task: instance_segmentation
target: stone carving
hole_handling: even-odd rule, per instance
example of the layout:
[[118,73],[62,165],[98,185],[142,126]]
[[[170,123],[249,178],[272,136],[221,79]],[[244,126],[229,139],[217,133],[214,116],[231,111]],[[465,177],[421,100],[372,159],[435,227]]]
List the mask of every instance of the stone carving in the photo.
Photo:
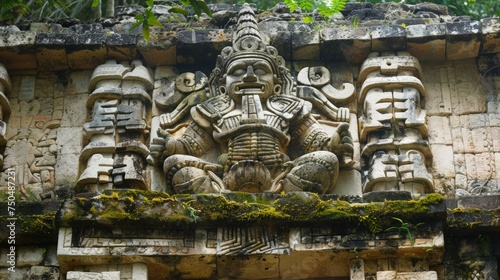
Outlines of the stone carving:
[[116,280],[120,280],[121,279],[119,271],[97,272],[87,272],[73,271],[69,271],[66,276],[66,280]]
[[[282,58],[274,47],[266,46],[257,27],[255,16],[249,6],[244,6],[240,12],[232,47],[224,48],[208,80],[200,73],[185,73],[176,80],[176,92],[155,98],[156,105],[175,108],[172,112],[160,116],[160,124],[169,130],[158,130],[158,136],[152,140],[149,160],[150,164],[162,164],[168,185],[177,193],[210,193],[228,191],[261,192],[272,192],[309,191],[319,193],[332,192],[337,180],[340,165],[347,166],[352,165],[353,146],[348,123],[349,109],[336,107],[331,103],[340,100],[347,100],[353,96],[353,85],[339,91],[329,85],[330,76],[325,68],[312,68],[299,76],[304,86],[297,87]],[[311,113],[313,104],[329,117],[332,131],[325,130]],[[173,124],[187,113],[190,107],[191,122],[172,128]],[[304,151],[298,156],[291,156],[287,151],[290,145]],[[181,95],[189,95],[179,102]]]
[[146,160],[149,150],[144,144],[149,132],[149,125],[147,121],[148,109],[151,105],[151,99],[148,93],[153,87],[153,80],[149,71],[139,60],[135,60],[130,64],[119,64],[111,60],[95,69],[90,81],[89,88],[92,92],[87,102],[87,107],[91,112],[90,121],[84,125],[84,148],[80,156],[80,160],[85,166],[76,185],[77,192],[93,192],[108,188],[127,188],[148,189],[148,177]]
[[433,192],[433,182],[432,177],[427,168],[431,165],[432,157],[427,139],[428,131],[425,123],[426,113],[423,108],[425,92],[422,82],[422,70],[417,59],[404,52],[394,55],[373,53],[363,64],[359,76],[358,82],[361,87],[359,99],[363,114],[360,118],[360,140],[364,145],[361,154],[363,160],[362,165],[364,175],[363,192],[387,190],[403,190],[412,192],[413,194]]
[[438,279],[436,271],[417,272],[407,272],[385,271],[380,271],[378,272],[377,273],[377,280],[432,280],[436,280]]
[[[55,191],[55,169],[57,157],[59,149],[57,143],[57,136],[61,121],[56,113],[62,111],[62,108],[58,107],[53,100],[45,98],[26,100],[12,99],[12,114],[9,121],[15,125],[10,128],[9,138],[5,148],[5,153],[4,168],[14,170],[16,177],[16,184],[19,188],[20,193],[22,198],[30,201],[52,199],[56,198]],[[16,120],[22,120],[21,126]]]
[[5,116],[9,114],[11,110],[10,104],[8,98],[5,96],[10,92],[11,86],[11,82],[8,74],[3,64],[0,63],[0,166],[4,165],[3,164],[3,153],[7,142],[6,137],[6,132],[7,126],[4,120]]
[[287,231],[281,232],[273,228],[269,227],[253,226],[255,227],[227,227],[219,228],[219,243],[217,249],[217,255],[238,255],[261,254],[285,254],[290,253],[288,233]]

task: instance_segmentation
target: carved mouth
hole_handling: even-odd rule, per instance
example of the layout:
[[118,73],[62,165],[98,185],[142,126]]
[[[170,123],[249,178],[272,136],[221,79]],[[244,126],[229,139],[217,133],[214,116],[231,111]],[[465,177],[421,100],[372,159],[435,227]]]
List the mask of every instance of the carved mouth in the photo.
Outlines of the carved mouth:
[[236,94],[263,94],[266,90],[266,85],[261,83],[241,83],[234,86],[234,90]]

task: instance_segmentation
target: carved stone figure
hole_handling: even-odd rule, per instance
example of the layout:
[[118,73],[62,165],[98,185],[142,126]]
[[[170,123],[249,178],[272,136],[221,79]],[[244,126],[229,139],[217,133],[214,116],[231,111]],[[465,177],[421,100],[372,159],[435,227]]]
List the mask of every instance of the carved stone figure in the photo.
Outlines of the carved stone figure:
[[112,60],[96,68],[91,78],[89,88],[93,90],[86,104],[91,111],[91,118],[84,126],[84,141],[86,145],[80,156],[80,161],[86,165],[76,185],[77,192],[98,191],[105,188],[127,188],[148,189],[148,176],[146,158],[149,152],[148,148],[143,144],[150,130],[147,121],[147,115],[151,102],[151,98],[147,91],[153,89],[153,80],[147,68],[143,66],[141,61],[135,59],[130,66],[119,64]]
[[427,139],[428,131],[425,123],[426,113],[422,107],[425,91],[422,82],[422,70],[417,59],[405,52],[401,52],[396,55],[374,53],[363,63],[358,81],[361,86],[359,103],[362,107],[363,114],[360,120],[360,140],[364,145],[361,152],[363,160],[364,177],[363,192],[387,190],[400,190],[409,191],[414,194],[433,192],[433,185],[432,176],[426,168],[431,164],[432,157]]
[[[274,192],[307,191],[319,193],[330,192],[334,187],[339,173],[339,164],[348,165],[352,163],[352,140],[347,122],[338,123],[336,129],[329,135],[311,114],[312,104],[307,99],[319,104],[332,117],[346,122],[350,111],[335,107],[323,92],[313,87],[297,87],[282,58],[274,47],[266,46],[258,30],[254,13],[246,4],[240,12],[232,47],[224,47],[208,82],[208,89],[204,96],[195,85],[202,83],[202,75],[188,74],[183,79],[193,89],[191,94],[199,97],[197,105],[193,96],[187,101],[179,104],[175,112],[159,117],[163,127],[171,125],[173,117],[186,112],[186,108],[191,106],[190,115],[192,119],[178,139],[162,129],[158,133],[159,137],[152,139],[150,162],[158,164],[162,163],[168,185],[177,193],[209,193],[225,191]],[[291,159],[286,150],[293,141],[305,152],[301,156]]]

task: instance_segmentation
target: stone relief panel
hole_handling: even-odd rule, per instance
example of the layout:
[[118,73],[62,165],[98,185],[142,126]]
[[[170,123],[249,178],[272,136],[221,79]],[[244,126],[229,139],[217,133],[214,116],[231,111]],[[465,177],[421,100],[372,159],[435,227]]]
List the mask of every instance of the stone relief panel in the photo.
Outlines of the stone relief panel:
[[432,162],[432,156],[428,141],[428,129],[426,125],[425,92],[422,82],[422,69],[417,59],[405,52],[400,52],[396,54],[383,54],[375,53],[371,54],[361,67],[358,82],[360,86],[359,104],[362,108],[362,115],[359,120],[360,124],[360,133],[363,180],[363,192],[395,190],[409,191],[413,194],[434,192],[432,175],[428,170]]
[[56,198],[55,189],[55,178],[57,157],[60,149],[57,143],[58,132],[61,122],[63,107],[62,99],[64,88],[55,75],[50,73],[41,73],[36,76],[15,76],[13,87],[17,95],[10,98],[11,112],[9,119],[9,128],[6,135],[6,143],[3,166],[4,171],[2,175],[5,179],[7,170],[13,171],[15,175],[15,182],[21,199],[30,201],[52,199]]
[[209,77],[200,72],[181,74],[167,86],[155,91],[154,98],[155,108],[158,112],[157,123],[160,128],[151,140],[149,163],[162,170],[166,179],[166,189],[175,193],[214,193],[235,191],[252,192],[275,192],[308,191],[319,193],[333,193],[341,170],[350,169],[354,163],[353,152],[353,140],[349,123],[351,116],[349,109],[338,106],[354,99],[354,85],[346,83],[340,91],[331,85],[331,73],[324,67],[308,67],[299,72],[297,83],[274,47],[267,46],[258,29],[254,13],[249,7],[244,7],[239,14],[237,31],[233,33],[233,43],[231,47],[226,47],[218,57],[216,66]]
[[127,61],[121,64],[111,60],[105,64],[98,66],[94,71],[90,79],[89,86],[91,93],[87,101],[87,107],[90,113],[89,120],[84,126],[83,141],[84,147],[80,155],[80,161],[82,165],[82,171],[76,185],[76,192],[96,192],[109,188],[122,188],[149,189],[149,174],[147,170],[146,157],[149,151],[145,143],[148,138],[150,125],[148,121],[151,107],[151,98],[148,91],[153,89],[153,80],[149,70],[138,60],[134,60],[130,65]]

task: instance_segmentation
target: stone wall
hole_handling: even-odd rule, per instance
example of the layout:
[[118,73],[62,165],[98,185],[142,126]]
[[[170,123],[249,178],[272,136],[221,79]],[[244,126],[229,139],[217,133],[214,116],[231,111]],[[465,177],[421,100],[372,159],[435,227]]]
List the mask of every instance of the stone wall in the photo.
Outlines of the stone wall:
[[[318,18],[312,25],[301,22],[302,13],[290,13],[280,4],[270,11],[257,11],[256,18],[264,43],[276,49],[300,87],[310,87],[327,96],[329,92],[345,97],[323,103],[347,109],[354,150],[354,164],[340,169],[336,189],[320,196],[285,194],[239,196],[228,194],[221,197],[223,208],[210,208],[203,195],[176,196],[161,167],[147,158],[164,115],[186,117],[201,95],[223,49],[231,45],[239,6],[213,5],[214,20],[202,16],[200,21],[168,22],[161,6],[154,9],[166,28],[152,28],[150,42],[143,39],[139,31],[129,31],[136,9],[118,8],[116,17],[88,24],[76,21],[34,22],[0,26],[0,146],[2,170],[0,174],[1,223],[10,230],[1,234],[0,279],[85,279],[163,279],[250,279],[410,279],[498,279],[498,216],[500,188],[500,79],[500,18],[476,20],[448,15],[444,6],[387,4],[373,7],[366,3],[350,3],[343,12],[325,22]],[[320,66],[328,82],[316,87],[300,71]],[[339,122],[316,108],[313,112],[329,134]],[[387,101],[379,96],[390,92],[390,106],[401,109],[405,116],[382,114]],[[422,212],[416,207],[434,191],[446,199],[426,204]],[[297,202],[312,208],[310,217],[304,217],[290,208]],[[241,216],[216,216],[212,211],[236,211]],[[392,201],[411,198],[409,210]],[[175,137],[186,128],[170,126]],[[419,131],[405,138],[398,132]],[[130,194],[120,188],[145,191]],[[415,229],[421,222],[424,228],[419,234]],[[183,89],[181,83],[189,83],[190,89]],[[352,87],[357,97],[347,94]]]

